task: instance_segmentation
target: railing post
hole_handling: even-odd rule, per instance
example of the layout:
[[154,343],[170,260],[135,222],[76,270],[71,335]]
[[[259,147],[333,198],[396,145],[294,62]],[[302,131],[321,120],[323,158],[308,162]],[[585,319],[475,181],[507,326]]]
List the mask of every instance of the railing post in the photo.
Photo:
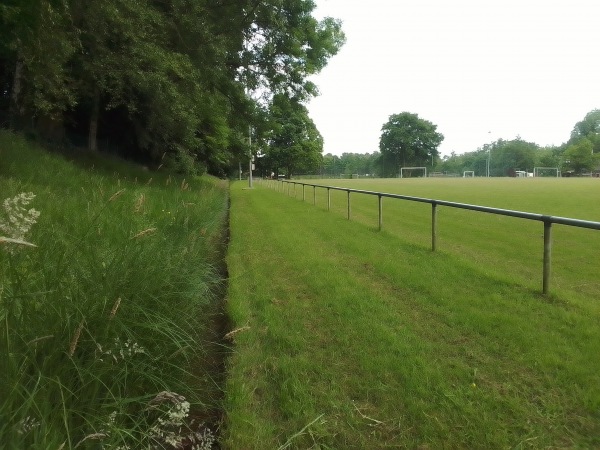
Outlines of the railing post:
[[331,198],[330,191],[331,191],[329,187],[327,189],[327,210],[330,211],[331,207]]
[[546,295],[548,294],[550,289],[551,273],[551,263],[552,241],[551,230],[552,232],[552,222],[548,220],[544,220],[544,247],[543,270],[543,294]]
[[382,229],[383,222],[382,207],[382,199],[383,199],[382,195],[378,195],[378,211],[379,209],[378,216],[378,228],[380,232]]
[[347,190],[347,219],[350,220],[351,207],[350,204],[350,190]]
[[437,205],[434,201],[431,205],[432,205],[432,251],[435,252],[437,247]]
[[305,184],[302,184],[302,201],[305,201]]
[[316,186],[313,185],[313,205],[316,205]]

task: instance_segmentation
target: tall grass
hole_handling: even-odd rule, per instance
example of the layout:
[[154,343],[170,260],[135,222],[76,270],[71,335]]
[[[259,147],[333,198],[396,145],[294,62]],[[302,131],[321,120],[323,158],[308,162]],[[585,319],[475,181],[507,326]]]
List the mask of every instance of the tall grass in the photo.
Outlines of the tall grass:
[[[0,246],[0,441],[9,448],[177,448],[185,438],[209,445],[214,439],[206,422],[216,409],[220,393],[215,378],[214,337],[209,330],[221,306],[216,294],[223,280],[219,272],[227,208],[227,188],[212,178],[186,180],[167,174],[153,173],[118,162],[87,155],[73,162],[61,156],[42,151],[20,137],[0,131],[0,201],[29,191],[36,195],[29,205],[41,213],[25,238],[36,247],[4,242]],[[9,219],[0,207],[0,221]]]

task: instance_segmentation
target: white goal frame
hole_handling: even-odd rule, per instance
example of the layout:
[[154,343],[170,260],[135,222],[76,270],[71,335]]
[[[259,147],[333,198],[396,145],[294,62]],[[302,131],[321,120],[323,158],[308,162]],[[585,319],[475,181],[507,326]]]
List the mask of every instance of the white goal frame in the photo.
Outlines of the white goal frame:
[[552,170],[556,171],[556,173],[555,177],[561,177],[561,172],[558,167],[534,167],[533,174],[534,177],[540,177],[539,172],[541,170]]
[[[464,171],[463,174],[463,178],[473,177],[473,178],[475,177],[474,172],[475,171]],[[468,177],[467,174],[470,174]]]
[[406,170],[412,170],[419,169],[423,170],[423,177],[426,178],[427,178],[427,168],[425,167],[401,167],[400,170],[400,178],[404,178],[403,175],[403,171]]

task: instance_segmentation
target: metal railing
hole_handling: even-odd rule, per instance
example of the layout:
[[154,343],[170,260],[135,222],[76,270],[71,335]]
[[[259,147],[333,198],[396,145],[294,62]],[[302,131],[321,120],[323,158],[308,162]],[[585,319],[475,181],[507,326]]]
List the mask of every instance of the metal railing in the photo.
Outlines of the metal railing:
[[351,193],[378,196],[378,229],[383,230],[383,208],[382,201],[383,197],[430,204],[432,208],[431,221],[431,247],[433,252],[437,250],[437,206],[443,206],[531,220],[542,222],[544,227],[543,274],[542,292],[547,295],[550,291],[552,247],[552,225],[557,224],[589,229],[600,230],[600,222],[591,221],[555,216],[475,205],[441,200],[396,194],[339,187],[313,184],[287,180],[269,180],[279,192],[284,192],[287,185],[287,192],[289,196],[292,185],[296,196],[296,186],[302,186],[302,201],[306,200],[305,188],[308,186],[313,188],[313,204],[316,204],[316,188],[327,189],[327,210],[331,210],[331,191],[342,191],[347,193],[347,220],[351,219]]

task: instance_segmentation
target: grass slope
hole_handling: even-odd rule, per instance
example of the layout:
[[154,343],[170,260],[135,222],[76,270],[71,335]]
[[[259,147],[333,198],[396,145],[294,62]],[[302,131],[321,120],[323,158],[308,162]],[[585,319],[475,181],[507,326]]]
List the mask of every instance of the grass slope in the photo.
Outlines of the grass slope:
[[600,447],[600,313],[598,305],[556,296],[544,298],[528,287],[446,252],[432,254],[428,249],[389,232],[377,231],[267,189],[245,190],[239,182],[232,187],[231,238],[228,260],[230,276],[228,306],[232,321],[239,330],[233,337],[237,348],[230,361],[226,397],[227,428],[224,442],[228,448],[501,448]]
[[[190,423],[190,419],[210,420],[219,406],[220,390],[214,376],[221,370],[215,357],[215,337],[212,331],[213,318],[220,313],[217,292],[222,281],[219,271],[227,214],[227,185],[209,178],[186,180],[165,174],[152,173],[119,161],[85,153],[66,158],[47,152],[8,132],[0,132],[0,201],[27,191],[36,195],[26,209],[35,208],[41,214],[24,238],[38,247],[20,247],[5,243],[0,246],[0,440],[5,448],[168,448],[197,432],[211,433]],[[17,232],[7,209],[0,206],[0,223],[6,225],[0,235]]]

